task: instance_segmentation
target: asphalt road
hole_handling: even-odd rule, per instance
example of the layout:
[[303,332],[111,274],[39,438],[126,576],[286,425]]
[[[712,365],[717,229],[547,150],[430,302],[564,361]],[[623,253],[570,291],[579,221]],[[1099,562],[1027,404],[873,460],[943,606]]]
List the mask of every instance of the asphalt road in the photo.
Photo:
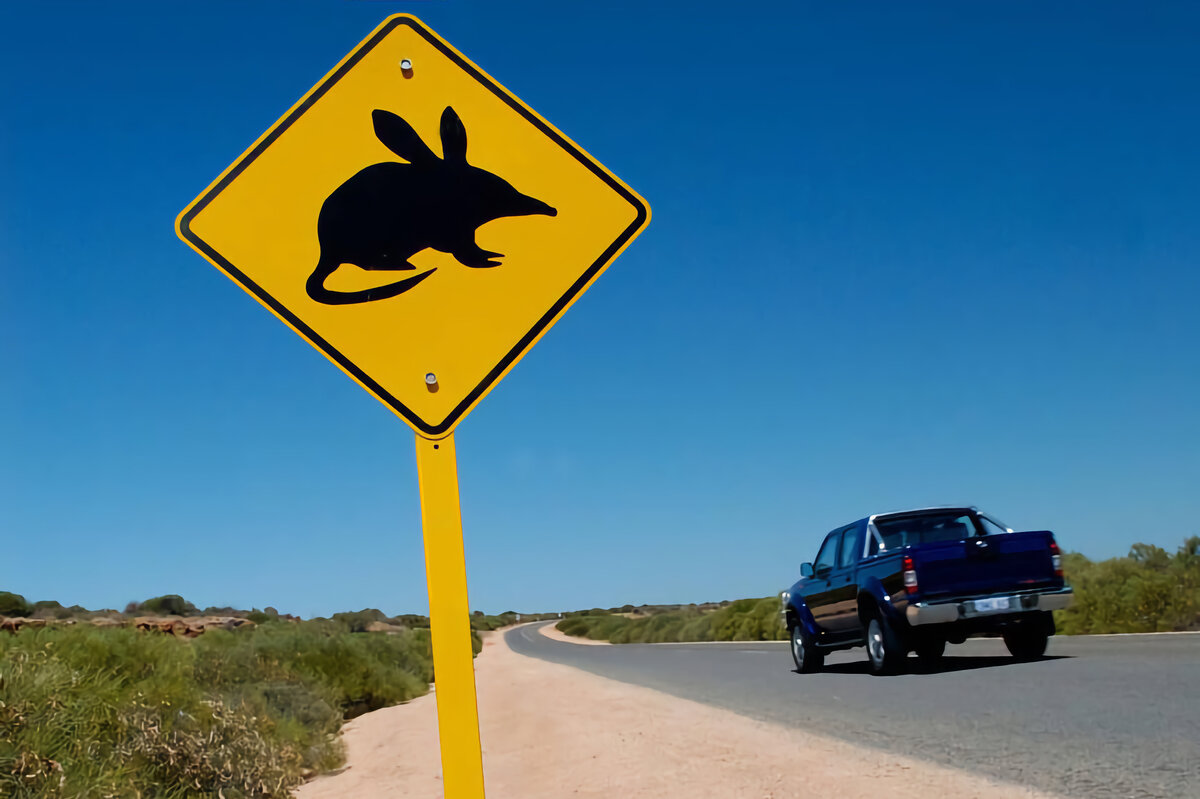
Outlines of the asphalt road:
[[863,648],[829,655],[822,674],[796,674],[786,643],[749,643],[583,646],[549,640],[530,625],[507,630],[506,642],[518,652],[733,711],[740,714],[960,768],[1018,784],[1087,799],[1200,799],[1200,635],[1052,637],[1046,660],[1014,663],[998,639],[976,639],[948,648],[944,666],[939,671],[878,678],[869,674]]

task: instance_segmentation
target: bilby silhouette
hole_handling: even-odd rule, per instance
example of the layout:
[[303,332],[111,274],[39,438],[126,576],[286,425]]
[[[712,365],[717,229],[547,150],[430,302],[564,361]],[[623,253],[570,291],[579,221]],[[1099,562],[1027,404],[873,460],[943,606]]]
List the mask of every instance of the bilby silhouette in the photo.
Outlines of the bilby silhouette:
[[386,285],[358,291],[338,291],[325,288],[324,281],[342,264],[352,264],[364,270],[415,270],[408,258],[427,247],[450,254],[463,265],[474,268],[498,267],[501,254],[481,249],[475,242],[475,230],[484,223],[500,218],[535,214],[557,216],[556,209],[539,200],[522,194],[500,177],[466,162],[466,128],[452,108],[447,107],[441,116],[440,131],[443,155],[439,160],[404,118],[378,108],[371,113],[375,132],[381,143],[410,163],[384,162],[366,167],[340,185],[323,203],[317,225],[321,256],[306,285],[308,295],[317,302],[336,305],[366,302],[394,297],[416,286],[435,272],[435,268]]

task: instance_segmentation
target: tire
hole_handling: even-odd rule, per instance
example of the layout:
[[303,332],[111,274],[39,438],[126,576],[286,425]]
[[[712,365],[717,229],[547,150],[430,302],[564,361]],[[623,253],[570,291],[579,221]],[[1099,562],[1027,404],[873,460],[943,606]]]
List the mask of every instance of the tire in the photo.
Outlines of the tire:
[[1005,644],[1012,656],[1018,660],[1029,661],[1041,658],[1045,653],[1047,647],[1049,632],[1044,625],[1026,624],[1018,624],[1005,630],[1002,635]]
[[925,639],[917,643],[916,648],[916,653],[923,665],[930,667],[935,667],[941,664],[945,650],[946,642],[944,639]]
[[824,653],[818,649],[810,636],[798,625],[791,628],[791,651],[797,672],[803,673],[813,673],[818,671],[823,667]]
[[903,670],[907,659],[907,652],[891,625],[879,615],[873,615],[868,622],[866,643],[869,663],[872,673],[876,675],[896,674]]

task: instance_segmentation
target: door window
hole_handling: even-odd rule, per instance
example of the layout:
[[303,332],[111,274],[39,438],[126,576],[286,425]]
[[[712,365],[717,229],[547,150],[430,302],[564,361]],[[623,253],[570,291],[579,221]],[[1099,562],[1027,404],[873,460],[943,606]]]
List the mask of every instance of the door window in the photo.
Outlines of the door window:
[[836,565],[838,545],[840,538],[840,531],[828,535],[821,548],[814,563],[814,571],[819,576],[823,576],[823,573],[828,573]]

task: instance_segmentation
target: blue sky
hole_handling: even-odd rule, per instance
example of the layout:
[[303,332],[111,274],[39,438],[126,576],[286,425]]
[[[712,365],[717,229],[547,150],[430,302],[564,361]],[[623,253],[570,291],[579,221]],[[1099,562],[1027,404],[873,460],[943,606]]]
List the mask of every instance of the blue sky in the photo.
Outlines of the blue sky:
[[312,615],[371,606],[398,614],[427,608],[412,431],[174,236],[174,216],[389,12],[412,11],[640,192],[654,208],[650,227],[457,431],[471,606],[494,613],[764,596],[793,581],[827,529],[876,510],[944,503],[975,503],[1019,528],[1054,529],[1064,547],[1103,559],[1145,540],[1171,549],[1197,532],[1200,243],[1200,51],[1193,45],[1200,9],[1191,3],[757,3],[503,2],[38,3],[7,4],[0,47],[0,537],[5,543],[0,589],[101,608],[172,591],[202,605],[259,606]]

